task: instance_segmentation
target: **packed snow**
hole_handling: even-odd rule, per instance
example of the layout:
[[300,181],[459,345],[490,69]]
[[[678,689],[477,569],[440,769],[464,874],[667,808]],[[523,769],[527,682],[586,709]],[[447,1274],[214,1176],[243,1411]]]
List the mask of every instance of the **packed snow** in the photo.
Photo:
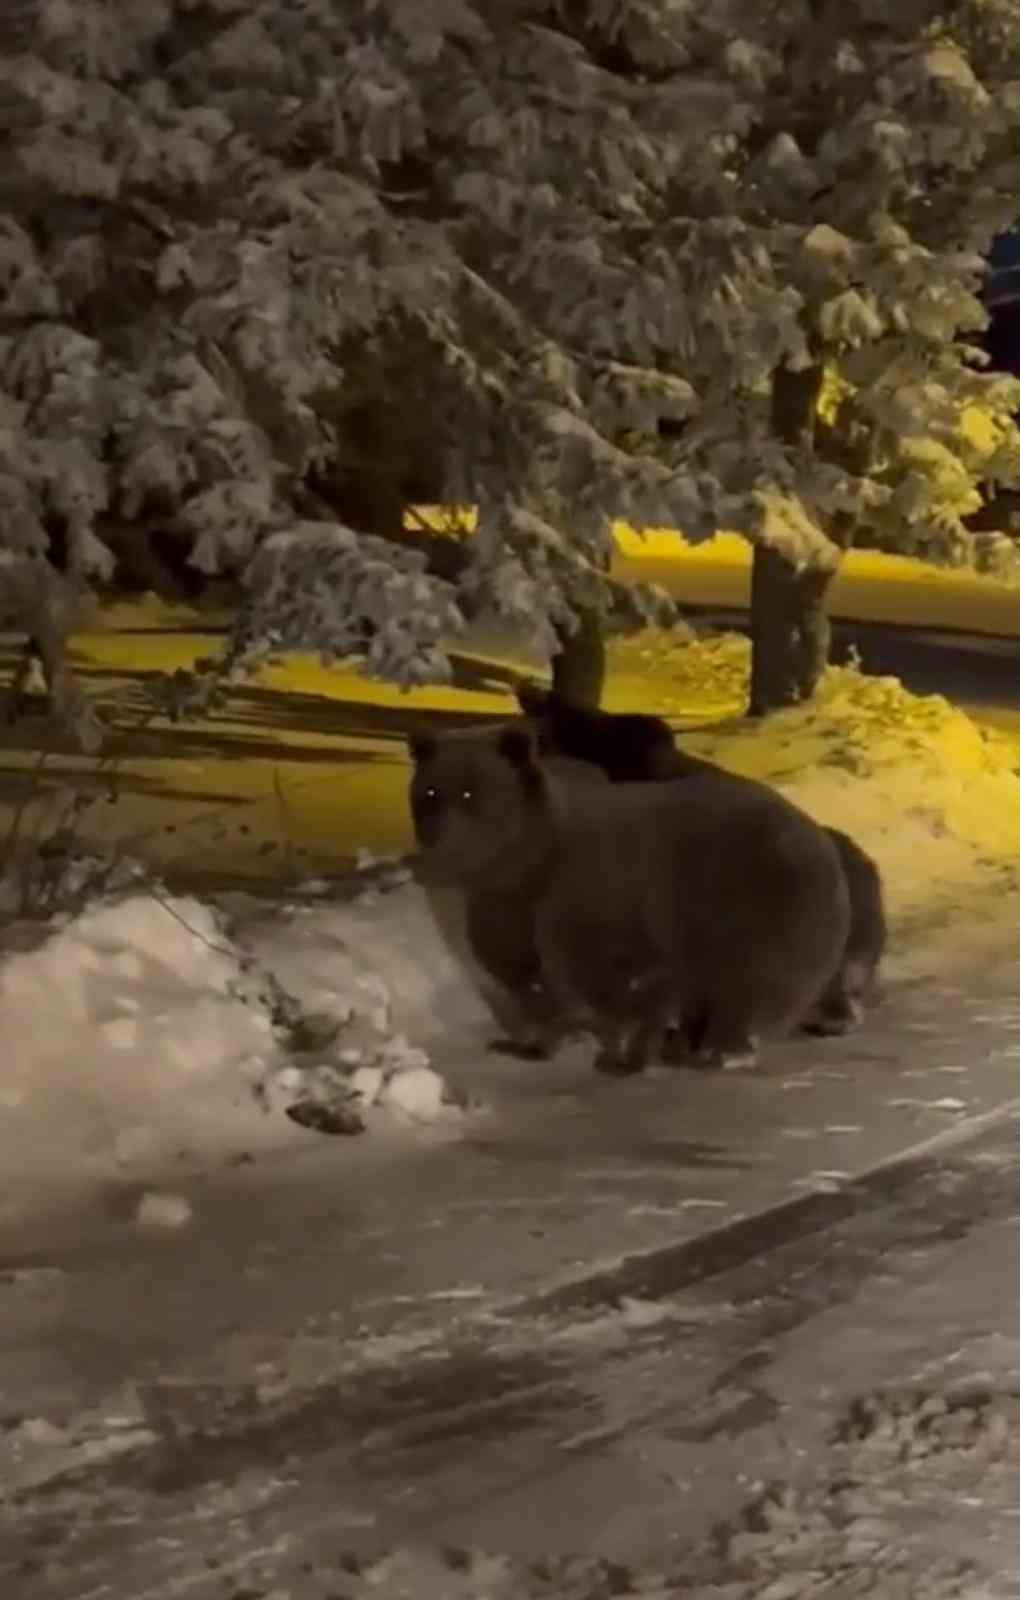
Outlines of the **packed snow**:
[[[24,1185],[110,1179],[145,1179],[301,1141],[308,1129],[353,1135],[384,1121],[416,1126],[457,1119],[462,1113],[426,1053],[395,1028],[390,988],[371,964],[364,924],[373,907],[326,910],[313,926],[300,914],[279,917],[258,954],[231,939],[222,916],[199,901],[144,887],[55,923],[36,946],[9,955],[0,966],[0,1033],[6,1042],[0,1096],[0,1153],[8,1209],[17,1208]],[[141,1195],[135,1216],[140,1226],[174,1229],[189,1222],[189,1204],[163,1185]],[[419,1017],[434,1004],[435,991],[419,994]],[[391,978],[400,975],[399,959],[390,963]]]
[[[10,1212],[23,1185],[125,1178],[145,1186],[135,1214],[140,1227],[186,1228],[191,1211],[173,1189],[174,1172],[307,1144],[311,1137],[386,1133],[413,1139],[429,1128],[455,1135],[474,1114],[471,1071],[483,1057],[493,1026],[462,957],[441,938],[427,900],[405,867],[361,852],[352,882],[313,879],[283,902],[241,921],[198,899],[172,895],[121,862],[119,874],[84,911],[58,914],[0,964],[0,1030],[7,1046],[0,1090],[0,1151]],[[822,822],[847,829],[877,858],[885,875],[894,934],[887,970],[902,975],[939,958],[976,961],[1005,936],[1020,851],[1020,785],[1016,750],[937,697],[917,698],[892,679],[865,677],[852,668],[831,669],[814,703],[755,724],[725,716],[738,706],[747,675],[747,643],[734,635],[697,640],[680,632],[642,635],[613,645],[608,708],[656,710],[673,721],[687,749],[776,784]],[[712,729],[691,727],[693,707],[717,720]],[[50,874],[44,910],[60,899],[60,884]],[[72,901],[82,889],[73,858],[68,864]]]

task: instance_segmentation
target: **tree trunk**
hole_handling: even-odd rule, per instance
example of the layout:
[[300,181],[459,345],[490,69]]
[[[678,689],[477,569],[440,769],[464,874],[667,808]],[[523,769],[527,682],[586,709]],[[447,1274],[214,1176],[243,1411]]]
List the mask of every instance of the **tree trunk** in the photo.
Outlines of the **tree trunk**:
[[811,698],[829,660],[831,631],[827,610],[827,596],[836,570],[812,568],[798,571],[772,548],[761,545],[754,547],[751,590],[751,627],[752,649],[749,715],[757,717]]
[[978,532],[985,531],[1004,532],[1015,537],[1015,528],[1020,525],[1020,492],[992,485],[987,496],[979,510],[961,519],[968,530]]
[[578,625],[572,633],[559,632],[560,648],[552,661],[552,687],[557,696],[571,704],[588,709],[598,709],[601,700],[606,668],[606,648],[601,616],[594,610],[578,609]]
[[[826,609],[827,594],[836,569],[797,569],[772,547],[756,545],[753,552],[751,591],[751,633],[752,649],[749,715],[761,716],[811,697],[828,660],[831,635]],[[771,402],[772,428],[779,439],[795,450],[810,453],[814,447],[817,406],[825,369],[820,363],[799,372],[780,367],[773,376]]]

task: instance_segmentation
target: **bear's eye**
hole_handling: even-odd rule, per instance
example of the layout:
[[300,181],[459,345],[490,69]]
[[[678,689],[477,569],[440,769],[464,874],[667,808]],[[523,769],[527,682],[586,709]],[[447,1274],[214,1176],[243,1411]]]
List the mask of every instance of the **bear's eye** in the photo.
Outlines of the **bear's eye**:
[[461,798],[464,803],[469,804],[474,800],[474,791],[470,788],[466,788],[462,790]]
[[424,793],[424,797],[426,800],[431,802],[437,800],[437,790],[433,787],[428,787]]

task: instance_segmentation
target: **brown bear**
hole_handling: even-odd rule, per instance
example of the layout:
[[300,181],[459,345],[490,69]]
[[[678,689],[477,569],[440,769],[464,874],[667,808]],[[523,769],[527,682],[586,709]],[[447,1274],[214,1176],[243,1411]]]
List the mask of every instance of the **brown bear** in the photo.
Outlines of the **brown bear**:
[[740,784],[712,771],[671,782],[600,785],[555,773],[540,761],[534,735],[526,725],[511,724],[500,729],[412,737],[411,811],[426,870],[465,890],[469,942],[478,961],[514,994],[533,997],[536,1029],[589,1029],[599,1040],[604,1071],[639,1071],[671,1022],[678,1020],[704,1061],[720,1065],[753,1059],[757,1036],[787,1030],[808,1014],[831,978],[846,942],[851,918],[846,883],[832,839],[786,799],[761,785]]
[[[575,707],[552,692],[523,682],[516,692],[522,710],[536,728],[543,753],[558,753],[599,766],[610,780],[618,783],[668,780],[713,772],[741,783],[754,783],[677,748],[669,725],[660,717],[644,714],[618,714]],[[877,973],[888,939],[882,880],[876,863],[847,834],[832,828],[826,830],[839,852],[850,898],[851,926],[844,956],[824,994],[800,1024],[805,1031],[826,1035],[845,1034],[862,1021],[865,1004],[875,997]]]
[[645,714],[613,713],[576,707],[551,690],[523,681],[517,685],[516,697],[521,710],[535,728],[543,757],[553,753],[598,766],[613,783],[661,781],[698,774],[723,772],[717,765],[678,750],[668,724],[659,717]]
[[[570,1033],[542,984],[533,931],[533,910],[530,900],[497,884],[473,882],[467,887],[425,872],[422,883],[434,922],[448,947],[466,969],[502,1032],[487,1045],[491,1051],[528,1060],[547,1060]],[[594,765],[551,754],[544,760],[547,768],[562,779],[608,786],[608,777]],[[431,749],[430,735],[412,735],[409,742],[412,750]]]
[[835,828],[826,828],[840,856],[849,894],[851,921],[846,947],[836,972],[817,1004],[801,1024],[804,1031],[826,1036],[847,1034],[861,1023],[867,1006],[878,998],[877,974],[887,944],[887,923],[881,874],[876,863],[850,836]]

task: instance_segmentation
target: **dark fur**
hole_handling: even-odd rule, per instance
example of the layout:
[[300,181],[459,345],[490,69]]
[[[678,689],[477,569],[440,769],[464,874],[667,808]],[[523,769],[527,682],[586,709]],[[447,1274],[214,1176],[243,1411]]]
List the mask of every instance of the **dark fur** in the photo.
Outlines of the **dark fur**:
[[[423,884],[433,918],[448,947],[467,969],[502,1032],[488,1047],[496,1052],[530,1060],[547,1059],[569,1033],[542,983],[533,927],[533,906],[528,898],[497,883],[452,884],[426,872]],[[608,787],[609,780],[599,767],[550,754],[544,766],[563,780]],[[410,747],[420,757],[433,747],[429,736],[411,738]]]
[[414,739],[411,810],[426,866],[465,890],[470,941],[476,958],[509,991],[534,997],[540,1016],[561,1031],[586,1026],[601,1040],[606,1070],[639,1071],[670,1021],[678,1018],[703,1057],[714,1062],[751,1056],[757,1034],[785,1031],[810,1011],[831,976],[848,935],[850,916],[845,881],[833,842],[791,803],[760,785],[738,784],[711,770],[679,782],[603,785],[556,775],[540,763],[528,726],[514,723],[501,729]]
[[838,969],[817,1005],[802,1024],[806,1031],[826,1035],[845,1034],[863,1021],[865,1007],[877,997],[877,973],[887,943],[887,925],[882,880],[877,864],[851,837],[837,829],[829,828],[827,832],[838,850],[849,893],[851,923],[845,951]]
[[521,683],[517,689],[518,704],[535,728],[542,755],[556,754],[599,767],[613,783],[661,781],[707,773],[719,774],[723,768],[677,749],[669,725],[656,715],[615,713],[577,708],[535,684]]
[[[516,695],[522,710],[536,728],[542,751],[557,752],[598,766],[616,783],[658,781],[714,773],[741,784],[754,783],[677,748],[667,722],[656,716],[640,714],[617,714],[574,707],[537,685],[521,684]],[[850,897],[851,927],[844,955],[822,998],[801,1023],[805,1030],[826,1035],[846,1033],[861,1022],[865,1004],[875,997],[877,971],[886,947],[887,929],[882,883],[877,865],[850,837],[836,829],[825,829],[839,852]]]

